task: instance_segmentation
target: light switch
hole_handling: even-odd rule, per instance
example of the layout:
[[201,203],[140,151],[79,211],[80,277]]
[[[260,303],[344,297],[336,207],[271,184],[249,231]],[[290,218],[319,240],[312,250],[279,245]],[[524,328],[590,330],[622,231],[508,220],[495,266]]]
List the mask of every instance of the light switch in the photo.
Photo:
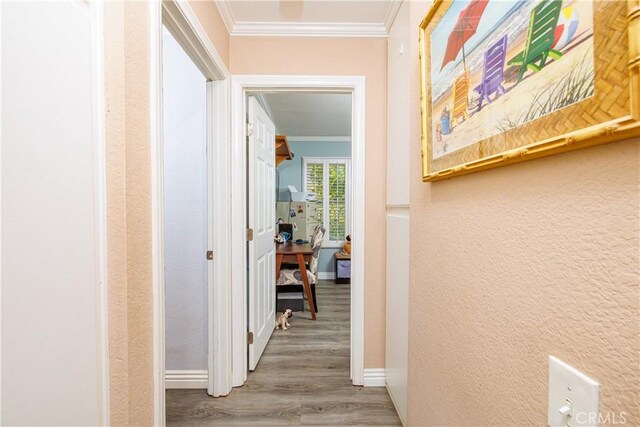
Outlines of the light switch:
[[571,427],[582,426],[590,426],[597,427],[599,418],[599,384],[595,381],[576,369],[555,357],[549,355],[549,384],[548,407],[548,425],[552,427],[567,426]]

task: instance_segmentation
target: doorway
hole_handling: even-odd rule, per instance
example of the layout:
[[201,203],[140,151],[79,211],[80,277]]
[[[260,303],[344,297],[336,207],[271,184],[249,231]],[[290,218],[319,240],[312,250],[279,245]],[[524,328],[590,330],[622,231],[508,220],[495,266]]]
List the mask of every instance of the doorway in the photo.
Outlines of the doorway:
[[[364,318],[364,247],[365,243],[364,222],[364,155],[365,151],[364,136],[364,77],[349,77],[265,76],[234,76],[232,80],[232,143],[233,149],[232,160],[234,164],[243,166],[234,168],[231,174],[232,202],[231,208],[235,214],[231,219],[232,227],[232,303],[230,308],[216,305],[216,309],[229,310],[225,318],[248,319],[248,309],[249,295],[247,291],[248,275],[247,230],[248,207],[247,198],[247,163],[246,127],[244,119],[248,115],[246,97],[251,93],[264,92],[289,92],[336,93],[349,94],[351,98],[351,128],[352,150],[351,168],[352,188],[350,224],[353,247],[351,264],[350,315],[350,378],[353,385],[364,385],[364,333],[363,328]],[[233,327],[233,340],[229,340],[229,344],[233,346],[233,386],[242,386],[247,378],[249,334],[249,324],[244,322],[234,322]]]
[[[152,164],[152,206],[154,309],[154,425],[166,425],[165,388],[167,380],[179,380],[205,388],[210,396],[226,395],[230,389],[230,375],[223,370],[213,371],[213,360],[224,366],[226,349],[214,345],[221,328],[214,328],[219,314],[212,310],[214,300],[221,301],[227,293],[223,288],[229,283],[227,210],[214,208],[227,206],[229,202],[228,180],[229,160],[228,140],[229,130],[229,72],[187,2],[168,0],[162,2],[153,3],[152,59],[153,63],[151,78],[153,144],[151,148]],[[198,369],[196,373],[186,372],[178,378],[167,373],[166,353],[167,345],[165,324],[167,316],[165,286],[165,160],[163,106],[163,26],[199,71],[205,82],[206,172],[207,204],[206,251],[200,255],[200,260],[205,259],[207,284],[206,301],[206,371]]]
[[[253,231],[253,240],[248,243],[249,270],[248,281],[248,328],[250,335],[248,347],[248,371],[255,370],[273,334],[292,337],[297,335],[291,351],[300,351],[296,347],[314,348],[334,354],[346,354],[346,359],[335,366],[349,366],[349,344],[350,307],[349,288],[350,246],[346,246],[351,224],[351,93],[284,91],[247,93],[248,124],[248,228]],[[275,318],[288,309],[295,318],[290,321],[300,326],[287,333],[273,328]],[[310,362],[313,358],[313,351],[299,354]],[[272,349],[266,356],[268,360],[276,357]],[[336,333],[332,335],[325,332],[332,327]],[[274,244],[273,238],[277,235],[279,242]],[[349,378],[348,368],[344,377]]]
[[165,278],[166,388],[207,388],[208,369],[207,364],[208,339],[207,308],[209,281],[207,254],[209,250],[208,172],[206,115],[215,113],[207,110],[205,78],[176,40],[165,28],[163,32],[163,173],[164,280]]

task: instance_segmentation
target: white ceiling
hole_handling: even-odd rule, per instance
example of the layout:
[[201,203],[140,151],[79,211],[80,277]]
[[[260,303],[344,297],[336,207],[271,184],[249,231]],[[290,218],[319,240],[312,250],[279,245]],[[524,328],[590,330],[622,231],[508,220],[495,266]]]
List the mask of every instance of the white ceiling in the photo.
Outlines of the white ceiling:
[[231,36],[251,35],[256,36],[386,36],[401,4],[401,0],[260,0],[220,0],[216,2]]
[[312,141],[321,139],[320,137],[327,137],[331,139],[348,139],[351,135],[351,94],[306,93],[296,92],[263,94],[267,107],[279,134],[287,135],[289,139],[301,141],[305,140]]

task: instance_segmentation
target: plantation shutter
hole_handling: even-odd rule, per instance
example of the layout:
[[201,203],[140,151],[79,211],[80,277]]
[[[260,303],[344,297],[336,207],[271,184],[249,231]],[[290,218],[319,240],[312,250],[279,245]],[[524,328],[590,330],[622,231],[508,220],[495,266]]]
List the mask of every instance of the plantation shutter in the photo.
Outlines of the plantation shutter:
[[329,187],[328,207],[329,213],[328,223],[329,241],[341,241],[345,239],[346,231],[346,212],[347,208],[346,203],[346,164],[342,162],[338,163],[328,163]]
[[[315,162],[311,161],[305,163],[306,169],[305,184],[304,189],[308,192],[314,192],[319,200],[323,200],[324,196],[324,162],[322,161]],[[323,218],[323,207],[316,213],[321,218]]]
[[340,247],[345,240],[346,235],[350,233],[350,158],[303,158],[303,190],[315,193],[319,202],[317,206],[317,213],[326,231],[325,236],[325,244],[331,247]]

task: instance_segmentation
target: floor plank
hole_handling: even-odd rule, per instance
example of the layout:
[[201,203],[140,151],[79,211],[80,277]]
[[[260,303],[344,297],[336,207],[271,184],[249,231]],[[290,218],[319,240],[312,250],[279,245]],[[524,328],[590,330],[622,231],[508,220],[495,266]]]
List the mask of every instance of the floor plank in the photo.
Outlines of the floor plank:
[[290,322],[293,326],[286,331],[276,329],[255,371],[250,373],[244,386],[233,390],[229,396],[221,398],[210,398],[204,390],[166,390],[167,424],[171,426],[211,426],[215,425],[234,426],[291,426],[311,425],[318,426],[401,425],[392,403],[384,387],[357,387],[352,385],[349,378],[350,360],[350,337],[350,285],[337,285],[329,281],[320,281],[317,287],[318,311],[317,321],[310,320],[309,312],[295,313]]

